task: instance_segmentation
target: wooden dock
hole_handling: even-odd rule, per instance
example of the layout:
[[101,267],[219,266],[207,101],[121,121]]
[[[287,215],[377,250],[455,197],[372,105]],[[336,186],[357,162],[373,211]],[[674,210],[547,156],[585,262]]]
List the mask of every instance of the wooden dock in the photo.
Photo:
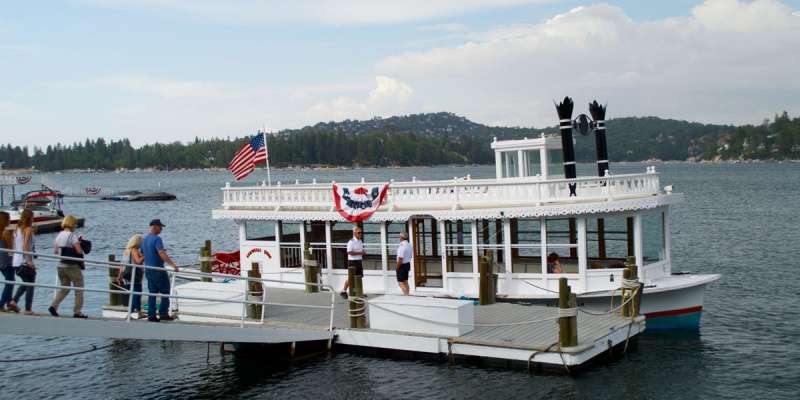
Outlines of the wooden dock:
[[[61,226],[61,222],[63,218],[58,219],[43,221],[37,221],[33,223],[35,233],[38,234],[57,232],[62,230]],[[81,217],[77,219],[77,227],[83,227],[85,223],[85,218]],[[6,229],[15,229],[16,224],[12,224]]]
[[[349,327],[348,302],[337,295],[333,320],[335,345],[356,350],[383,350],[441,355],[452,361],[461,357],[471,357],[519,362],[528,364],[572,368],[580,366],[644,331],[645,327],[644,317],[623,317],[617,313],[601,315],[591,315],[578,312],[578,346],[561,348],[558,344],[558,323],[552,319],[557,315],[557,308],[538,305],[503,303],[475,306],[475,328],[462,336],[443,336],[365,328],[353,329]],[[330,322],[330,309],[300,309],[290,306],[268,305],[264,316],[270,324],[300,329],[318,330],[327,329]],[[189,311],[200,309],[201,303],[194,307],[191,301],[181,300],[178,313],[180,321],[240,324],[241,307],[233,304],[222,304],[212,307],[202,303],[203,312]],[[270,287],[267,293],[267,302],[329,306],[331,301],[330,292],[308,293],[298,290]],[[111,317],[124,317],[120,309],[105,308],[104,315]],[[227,285],[219,283],[200,283],[196,285]],[[529,324],[525,321],[547,321]],[[231,289],[220,293],[233,293]],[[233,289],[235,285],[226,284]],[[258,323],[251,320],[247,323]]]

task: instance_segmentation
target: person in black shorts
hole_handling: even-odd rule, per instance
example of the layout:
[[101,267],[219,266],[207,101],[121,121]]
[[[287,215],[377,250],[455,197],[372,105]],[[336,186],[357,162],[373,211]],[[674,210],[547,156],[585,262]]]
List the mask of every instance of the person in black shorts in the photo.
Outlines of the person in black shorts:
[[[353,236],[347,244],[347,259],[348,257],[347,266],[350,267],[355,267],[355,275],[359,275],[363,276],[363,264],[362,260],[365,253],[362,238],[363,234],[362,229],[356,226],[353,230]],[[340,294],[342,298],[347,299],[348,297],[347,291],[349,286],[349,281],[345,280],[344,286]]]
[[404,295],[409,295],[410,291],[408,281],[412,256],[413,258],[413,250],[412,246],[408,241],[408,236],[404,231],[400,235],[401,241],[397,250],[397,263],[396,272],[398,284]]

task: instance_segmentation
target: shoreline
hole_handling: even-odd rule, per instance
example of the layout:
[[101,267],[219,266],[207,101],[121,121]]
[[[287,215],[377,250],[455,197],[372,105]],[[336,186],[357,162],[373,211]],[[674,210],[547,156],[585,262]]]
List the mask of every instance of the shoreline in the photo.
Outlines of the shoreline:
[[[41,171],[29,168],[15,169],[4,169],[0,171],[0,175],[39,174],[86,173],[116,173],[120,174],[135,173],[176,172],[225,172],[228,168],[218,167],[208,168],[183,168],[171,169],[149,168],[119,169],[112,170],[106,169],[69,169],[49,171]],[[275,171],[327,171],[377,169],[437,168],[444,167],[460,168],[470,166],[490,166],[495,164],[439,164],[433,165],[383,166],[358,166],[304,165],[300,165],[281,167],[271,167]],[[637,161],[618,161],[614,164],[626,165],[631,164],[739,164],[793,164],[800,163],[800,159],[791,159],[783,160],[769,159],[763,160],[759,159],[741,160],[674,160],[649,159]],[[592,161],[579,161],[578,164],[586,163],[591,165]]]

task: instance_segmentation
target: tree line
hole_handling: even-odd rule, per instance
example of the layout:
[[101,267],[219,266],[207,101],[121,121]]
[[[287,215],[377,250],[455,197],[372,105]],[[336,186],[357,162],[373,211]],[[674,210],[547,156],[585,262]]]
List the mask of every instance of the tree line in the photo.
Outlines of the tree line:
[[[450,113],[431,113],[362,121],[348,121],[321,123],[295,130],[286,130],[267,136],[270,161],[276,167],[299,165],[360,166],[393,166],[459,164],[488,164],[494,162],[494,155],[489,145],[494,137],[500,140],[536,137],[542,132],[553,134],[558,132],[555,127],[540,129],[484,126]],[[694,123],[653,117],[612,119],[607,122],[607,136],[610,159],[616,161],[710,159],[800,159],[800,118],[792,118],[784,112],[759,125],[732,126]],[[190,142],[156,143],[134,148],[128,139],[112,140],[101,138],[68,144],[58,144],[30,149],[24,146],[0,145],[0,161],[4,161],[4,168],[35,168],[42,171],[77,169],[107,170],[145,168],[168,169],[225,167],[233,156],[251,137],[196,139]],[[580,161],[593,161],[595,157],[594,137],[576,135],[576,158]]]

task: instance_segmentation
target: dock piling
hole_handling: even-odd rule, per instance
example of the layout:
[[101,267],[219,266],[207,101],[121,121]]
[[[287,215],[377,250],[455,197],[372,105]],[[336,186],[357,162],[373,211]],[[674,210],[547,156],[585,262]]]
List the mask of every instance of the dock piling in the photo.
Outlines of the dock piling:
[[[572,347],[577,345],[577,325],[576,316],[563,315],[564,314],[570,314],[566,311],[559,311],[563,313],[558,320],[559,328],[559,343],[560,347]],[[559,278],[559,308],[562,310],[570,309],[572,293],[566,278]],[[576,328],[573,334],[572,327],[576,326]]]
[[[263,297],[263,286],[260,282],[254,281],[248,281],[247,283],[248,291],[248,295],[245,297],[250,301],[261,301]],[[248,318],[255,319],[261,318],[262,314],[262,304],[249,304],[247,308],[248,310]],[[248,277],[257,279],[261,278],[258,262],[253,262],[252,267],[248,272]]]
[[[121,290],[115,283],[117,277],[119,273],[119,267],[113,267],[108,269],[109,277],[109,290]],[[119,306],[123,305],[122,299],[120,294],[114,293],[109,293],[109,306]],[[116,259],[115,255],[111,254],[107,256],[109,263],[115,263]]]
[[[206,245],[201,249],[200,268],[201,272],[208,273],[212,272],[211,258],[210,241],[206,241]],[[212,281],[211,277],[204,277],[200,278],[202,282],[210,282]]]
[[317,261],[313,257],[310,247],[310,243],[307,242],[304,244],[303,259],[305,282],[314,284],[309,284],[305,285],[305,293],[314,293],[319,292],[319,286],[313,285],[319,283],[319,269]]
[[496,276],[493,272],[490,258],[482,255],[479,262],[479,305],[485,305],[494,304],[496,301]]

